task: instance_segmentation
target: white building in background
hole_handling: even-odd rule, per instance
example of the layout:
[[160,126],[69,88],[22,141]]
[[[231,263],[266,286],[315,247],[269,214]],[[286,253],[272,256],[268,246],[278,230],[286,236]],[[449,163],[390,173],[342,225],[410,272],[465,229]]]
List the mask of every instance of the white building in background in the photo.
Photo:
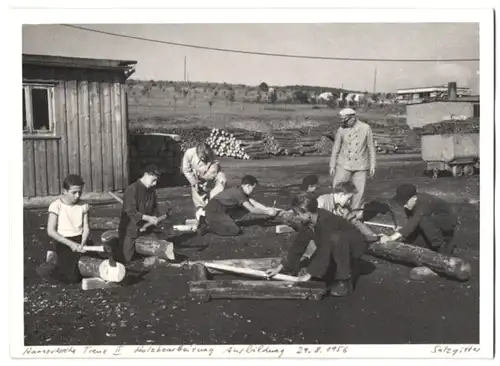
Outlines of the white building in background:
[[[442,86],[434,86],[415,88],[398,89],[396,93],[397,95],[396,99],[398,103],[405,104],[413,104],[425,102],[430,101],[442,100],[448,98],[448,88],[447,84]],[[470,96],[470,89],[465,87],[457,87],[457,98],[461,98],[463,97]]]

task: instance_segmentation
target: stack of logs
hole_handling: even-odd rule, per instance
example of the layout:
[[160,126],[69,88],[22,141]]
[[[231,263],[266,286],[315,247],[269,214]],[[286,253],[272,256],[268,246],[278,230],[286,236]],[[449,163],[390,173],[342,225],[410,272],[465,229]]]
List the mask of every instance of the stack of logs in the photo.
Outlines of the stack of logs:
[[241,146],[241,141],[237,140],[234,135],[230,133],[223,130],[217,129],[212,129],[210,136],[206,140],[207,144],[211,147],[216,155],[224,157],[224,156],[247,160],[251,158],[250,157]]

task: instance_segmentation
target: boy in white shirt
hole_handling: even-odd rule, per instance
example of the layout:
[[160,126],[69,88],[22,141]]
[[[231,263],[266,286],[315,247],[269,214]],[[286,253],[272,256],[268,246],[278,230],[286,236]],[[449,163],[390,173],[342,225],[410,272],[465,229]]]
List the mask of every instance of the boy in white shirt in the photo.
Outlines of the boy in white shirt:
[[49,205],[48,214],[47,234],[53,239],[57,260],[55,275],[59,280],[69,283],[75,283],[81,281],[81,275],[78,268],[78,262],[84,247],[90,244],[89,236],[90,232],[88,220],[89,205],[80,201],[84,182],[80,176],[71,174],[66,177],[63,182],[63,194]]

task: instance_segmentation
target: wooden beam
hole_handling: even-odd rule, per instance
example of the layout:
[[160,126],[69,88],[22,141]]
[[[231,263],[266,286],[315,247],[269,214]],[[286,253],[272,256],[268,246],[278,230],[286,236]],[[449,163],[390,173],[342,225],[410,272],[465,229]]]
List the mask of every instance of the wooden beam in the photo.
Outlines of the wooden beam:
[[[267,279],[268,275],[263,271],[261,271],[249,268],[230,266],[218,263],[212,263],[204,262],[203,264],[208,268],[217,270],[228,273],[242,275],[257,278]],[[272,279],[274,280],[283,281],[295,282],[299,279],[297,277],[280,274],[276,274]]]
[[189,281],[189,287],[190,293],[196,298],[200,298],[207,302],[210,299],[257,299],[264,300],[279,299],[283,300],[287,299],[292,300],[321,300],[327,293],[326,284],[322,282],[295,283],[272,281],[225,280],[202,280],[200,281]]

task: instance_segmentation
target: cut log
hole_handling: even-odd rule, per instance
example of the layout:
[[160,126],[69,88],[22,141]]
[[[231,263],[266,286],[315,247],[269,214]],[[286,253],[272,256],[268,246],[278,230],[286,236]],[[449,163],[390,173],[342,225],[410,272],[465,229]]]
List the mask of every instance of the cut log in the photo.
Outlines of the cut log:
[[[251,277],[258,278],[268,279],[268,275],[263,271],[255,270],[250,268],[246,268],[231,266],[226,265],[218,263],[210,263],[204,262],[203,264],[208,268],[218,270],[223,272],[242,275]],[[278,274],[271,278],[274,280],[283,281],[296,282],[298,278],[293,276]]]
[[175,260],[174,247],[173,243],[165,240],[160,240],[146,236],[141,236],[136,239],[135,246],[137,253],[147,256],[156,256],[164,259]]
[[89,217],[89,225],[91,229],[100,230],[107,230],[116,229],[118,228],[120,219],[115,217]]
[[325,296],[327,292],[326,285],[322,282],[292,283],[288,282],[266,281],[230,280],[206,280],[202,281],[193,281],[189,282],[189,289],[192,294],[202,298],[221,299],[281,299],[310,300],[319,300]]
[[425,248],[410,245],[398,242],[389,242],[384,244],[377,242],[370,245],[368,249],[367,253],[388,260],[408,264],[415,266],[425,266],[438,273],[462,281],[466,281],[470,278],[471,272],[471,264],[460,258],[448,256],[435,252]]
[[124,279],[126,272],[125,268],[122,263],[115,262],[115,266],[111,265],[109,260],[105,260],[86,256],[82,256],[79,261],[78,266],[80,272],[83,277],[99,277],[104,280],[110,282],[120,282]]
[[110,282],[106,281],[101,278],[97,277],[93,277],[91,278],[86,278],[82,279],[82,290],[104,289],[116,288],[121,286],[118,283],[114,282]]

